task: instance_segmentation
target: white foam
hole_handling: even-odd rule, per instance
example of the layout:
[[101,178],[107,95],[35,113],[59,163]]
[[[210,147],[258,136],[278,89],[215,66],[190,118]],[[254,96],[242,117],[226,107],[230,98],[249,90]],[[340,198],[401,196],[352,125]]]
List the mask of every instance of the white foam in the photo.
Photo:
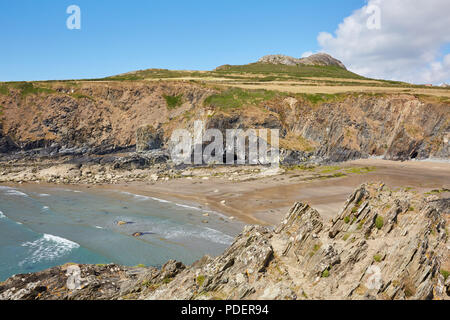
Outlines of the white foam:
[[19,265],[28,264],[33,264],[42,261],[50,261],[55,259],[68,253],[72,250],[80,247],[80,245],[74,242],[64,238],[48,234],[44,234],[42,237],[32,242],[25,242],[20,246],[30,248],[30,255],[26,259],[19,263]]
[[2,186],[0,186],[0,190],[5,190],[5,194],[7,195],[20,196],[24,197],[28,197],[28,195],[20,191],[13,188]]
[[48,206],[44,206],[43,205],[42,210],[47,211],[49,210],[49,207]]
[[54,189],[56,190],[60,190],[66,192],[81,193],[82,193],[82,191],[69,189],[62,188],[60,189]]
[[51,195],[43,193],[38,195],[41,197],[48,197]]
[[0,219],[6,218],[6,217],[2,211],[0,211]]
[[150,197],[141,195],[128,192],[122,191],[121,193],[131,196],[138,200],[152,200],[157,201],[163,203],[173,203],[173,202],[166,200],[154,197]]
[[175,203],[176,206],[184,208],[197,210],[200,211],[204,211],[200,208],[196,207],[187,205],[179,204]]
[[129,192],[121,191],[121,193],[132,196],[136,199],[141,200],[152,200],[157,201],[161,203],[165,203],[172,204],[176,206],[188,209],[210,213],[218,216],[222,218],[226,219],[229,218],[225,215],[215,211],[207,210],[202,209],[198,207],[181,204],[171,201],[158,198],[154,197],[149,197],[141,195],[134,194]]
[[162,226],[159,226],[158,230],[152,230],[151,232],[158,234],[164,237],[165,239],[178,240],[180,241],[188,239],[194,239],[205,240],[216,243],[225,245],[229,245],[233,242],[234,238],[224,233],[214,229],[208,228],[200,228],[202,229],[195,228],[195,229],[184,226],[182,227],[178,226],[176,227],[166,228]]
[[173,203],[170,201],[158,198],[152,197],[151,198],[151,199],[162,203]]
[[135,194],[134,197],[135,199],[142,200],[146,200],[150,199],[150,198],[146,196],[140,195]]
[[145,196],[131,193],[123,191],[121,193],[131,196],[133,196],[135,199],[140,200],[148,200],[152,198]]
[[231,236],[223,233],[217,230],[209,228],[206,227],[207,233],[203,232],[203,238],[210,240],[210,241],[222,244],[229,245],[234,242],[234,237]]
[[95,228],[100,229],[104,229],[104,228],[99,226],[95,226]]

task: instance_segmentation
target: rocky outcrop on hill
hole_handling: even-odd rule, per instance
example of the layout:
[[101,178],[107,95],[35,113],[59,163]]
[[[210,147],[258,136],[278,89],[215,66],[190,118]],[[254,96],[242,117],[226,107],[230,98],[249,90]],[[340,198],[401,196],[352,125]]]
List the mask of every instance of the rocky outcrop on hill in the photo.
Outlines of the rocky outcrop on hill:
[[261,58],[258,62],[263,63],[276,64],[280,64],[292,66],[299,65],[327,66],[337,66],[341,68],[346,69],[345,65],[340,61],[325,53],[317,53],[319,54],[314,54],[308,57],[302,58],[296,58],[289,56],[283,55],[277,54],[279,55],[268,55]]
[[405,190],[393,191],[380,183],[360,186],[349,198],[338,216],[331,221],[324,221],[316,210],[303,203],[296,203],[279,226],[274,229],[256,226],[247,226],[230,247],[221,256],[214,258],[206,256],[189,267],[174,261],[169,262],[159,270],[152,268],[129,268],[112,265],[105,266],[67,265],[32,274],[14,276],[0,285],[0,299],[448,299],[450,292],[448,274],[441,268],[449,258],[448,235],[446,220],[450,212],[450,199],[439,199],[435,195],[427,198]]

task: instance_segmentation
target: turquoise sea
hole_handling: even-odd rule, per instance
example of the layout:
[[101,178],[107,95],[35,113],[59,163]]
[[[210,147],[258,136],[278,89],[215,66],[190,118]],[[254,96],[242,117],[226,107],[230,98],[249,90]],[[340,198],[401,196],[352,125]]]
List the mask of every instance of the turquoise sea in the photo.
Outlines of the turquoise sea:
[[[115,263],[130,266],[141,264],[159,267],[170,259],[181,261],[186,264],[190,264],[206,254],[214,256],[223,252],[232,242],[243,226],[240,222],[230,221],[220,214],[164,200],[131,193],[91,188],[89,192],[54,186],[27,185],[14,187],[0,186],[0,282],[15,274],[34,272],[69,262],[92,264]],[[140,233],[140,237],[133,237],[134,233]],[[205,212],[209,212],[209,217],[202,216]],[[118,225],[119,220],[128,224]],[[202,223],[207,218],[208,224]]]

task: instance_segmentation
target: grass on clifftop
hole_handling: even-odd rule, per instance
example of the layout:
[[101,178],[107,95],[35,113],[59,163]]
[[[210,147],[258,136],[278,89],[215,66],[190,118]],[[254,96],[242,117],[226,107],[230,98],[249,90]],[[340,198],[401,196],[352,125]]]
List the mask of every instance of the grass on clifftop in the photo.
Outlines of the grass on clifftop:
[[288,76],[293,78],[314,77],[325,78],[362,79],[366,78],[344,69],[336,66],[307,66],[303,65],[293,66],[256,63],[245,65],[239,65],[235,66],[227,65],[222,66],[213,71],[182,71],[162,69],[154,69],[140,70],[128,73],[104,78],[99,80],[132,80],[155,79],[169,78],[192,77],[196,78],[213,77],[217,77],[236,78],[237,75],[248,74],[263,75],[264,77],[255,78],[252,80],[265,82],[277,80],[280,77],[285,78]]
[[51,89],[43,87],[35,86],[37,85],[31,82],[11,82],[6,84],[0,85],[0,94],[7,95],[11,94],[10,93],[10,89],[14,89],[19,90],[20,93],[22,97],[24,97],[31,94],[48,93],[54,93],[55,91]]
[[183,71],[163,69],[149,69],[145,70],[140,70],[128,73],[117,75],[99,79],[92,79],[95,80],[103,80],[126,81],[130,81],[150,79],[168,79],[173,78],[192,77],[196,77],[200,78],[205,76],[205,73],[200,72],[196,71]]
[[337,100],[339,99],[343,99],[349,95],[348,93],[342,94],[320,94],[322,93],[314,94],[301,93],[296,95],[299,98],[311,103],[311,104],[315,105],[328,102],[332,102]]
[[212,95],[205,99],[204,104],[206,106],[212,106],[219,109],[224,110],[233,109],[242,107],[246,105],[257,105],[261,102],[270,100],[281,94],[273,91],[263,90],[247,90],[233,87],[226,90],[222,92]]

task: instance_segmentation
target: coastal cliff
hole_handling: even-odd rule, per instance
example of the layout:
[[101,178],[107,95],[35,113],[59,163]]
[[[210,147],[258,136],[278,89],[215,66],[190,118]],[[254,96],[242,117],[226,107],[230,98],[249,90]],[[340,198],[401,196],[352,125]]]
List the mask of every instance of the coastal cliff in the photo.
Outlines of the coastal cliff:
[[450,199],[441,198],[436,195],[424,196],[406,189],[392,190],[383,184],[363,184],[352,193],[337,216],[330,221],[324,221],[317,211],[305,203],[295,203],[282,222],[275,229],[258,226],[247,226],[223,254],[215,258],[206,256],[191,266],[184,266],[181,262],[170,261],[161,268],[127,267],[112,265],[85,265],[69,264],[33,274],[17,275],[0,284],[0,299],[341,299],[448,299],[450,294],[448,228],[450,209]]
[[92,155],[100,156],[120,152],[145,151],[149,149],[168,150],[171,132],[177,128],[192,128],[194,120],[205,120],[207,128],[228,129],[267,128],[280,130],[280,144],[283,162],[291,164],[306,162],[318,163],[343,161],[374,156],[392,160],[439,158],[446,159],[450,153],[450,105],[443,99],[407,94],[387,94],[347,93],[330,95],[322,94],[290,94],[272,91],[217,88],[211,85],[186,82],[105,82],[65,82],[13,84],[5,85],[0,94],[0,160],[31,159],[35,160]]

